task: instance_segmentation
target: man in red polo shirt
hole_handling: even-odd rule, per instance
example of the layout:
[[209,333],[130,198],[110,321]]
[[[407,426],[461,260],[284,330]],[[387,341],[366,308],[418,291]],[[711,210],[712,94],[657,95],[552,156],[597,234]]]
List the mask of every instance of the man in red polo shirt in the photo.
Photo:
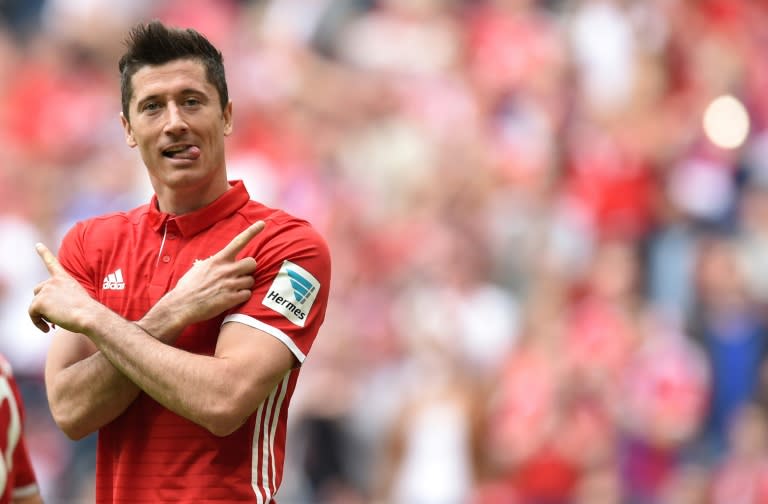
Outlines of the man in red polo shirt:
[[4,357],[0,354],[0,504],[38,504],[42,502],[39,490],[24,438],[24,411],[21,397],[10,366]]
[[273,502],[282,478],[288,406],[302,365],[323,321],[329,292],[330,254],[322,237],[305,221],[251,200],[242,183],[227,180],[223,140],[232,130],[232,104],[228,97],[221,53],[196,31],[171,29],[155,22],[135,27],[128,37],[128,50],[121,60],[122,121],[128,146],[139,148],[155,193],[150,203],[127,212],[106,215],[75,224],[62,241],[58,261],[42,243],[37,248],[52,277],[38,285],[28,313],[42,331],[57,326],[46,364],[46,381],[51,411],[60,428],[74,440],[98,430],[96,502]]

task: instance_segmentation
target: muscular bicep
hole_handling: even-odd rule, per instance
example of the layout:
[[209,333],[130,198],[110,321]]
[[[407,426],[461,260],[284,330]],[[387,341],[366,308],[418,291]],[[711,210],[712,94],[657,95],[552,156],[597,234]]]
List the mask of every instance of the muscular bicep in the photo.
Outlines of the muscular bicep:
[[266,332],[238,322],[228,322],[222,326],[214,356],[228,361],[229,375],[232,379],[232,398],[239,403],[235,406],[245,417],[253,412],[275,387],[297,363],[295,356],[283,342]]

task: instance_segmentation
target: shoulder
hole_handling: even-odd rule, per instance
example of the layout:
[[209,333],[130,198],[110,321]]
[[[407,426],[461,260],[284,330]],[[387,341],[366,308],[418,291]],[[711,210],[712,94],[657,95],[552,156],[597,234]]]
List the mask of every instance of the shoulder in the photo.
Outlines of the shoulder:
[[101,233],[105,232],[112,233],[117,230],[124,229],[133,225],[138,225],[147,215],[149,211],[149,205],[143,205],[132,210],[123,212],[114,212],[94,217],[76,222],[70,229],[70,233],[74,231],[78,231],[84,233]]
[[124,236],[129,233],[142,222],[148,213],[149,205],[145,205],[126,212],[115,212],[75,222],[64,235],[61,246],[63,250],[80,247],[84,247],[91,250],[113,242],[123,242]]
[[90,263],[103,253],[125,246],[129,237],[145,218],[148,212],[149,205],[145,205],[127,212],[115,212],[91,218],[74,223],[62,238],[58,253],[59,259],[68,271],[75,269],[87,270]]
[[265,228],[254,241],[252,247],[247,247],[244,251],[255,258],[265,279],[273,275],[279,275],[288,267],[299,268],[322,285],[327,287],[331,274],[331,255],[327,242],[317,228],[307,220],[295,216],[283,210],[266,207],[260,203],[252,202],[241,210],[247,224],[261,220],[265,221]]
[[240,212],[249,224],[262,219],[265,223],[265,228],[262,234],[262,242],[265,247],[281,245],[300,249],[308,247],[318,249],[323,255],[328,255],[328,246],[323,236],[312,223],[305,219],[293,215],[283,210],[269,207],[255,201],[251,201]]

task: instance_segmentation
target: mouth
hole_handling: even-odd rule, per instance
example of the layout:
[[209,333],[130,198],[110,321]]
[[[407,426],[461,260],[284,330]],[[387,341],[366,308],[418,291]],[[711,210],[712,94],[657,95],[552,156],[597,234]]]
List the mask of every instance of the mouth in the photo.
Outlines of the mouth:
[[191,144],[174,144],[162,150],[162,155],[167,158],[172,159],[195,160],[199,158],[200,154],[200,148]]

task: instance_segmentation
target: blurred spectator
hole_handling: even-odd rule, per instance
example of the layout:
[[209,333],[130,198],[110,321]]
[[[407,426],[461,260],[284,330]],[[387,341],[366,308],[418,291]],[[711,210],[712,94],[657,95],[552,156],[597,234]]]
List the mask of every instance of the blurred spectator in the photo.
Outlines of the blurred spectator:
[[[594,407],[589,394],[579,394],[572,386],[572,371],[566,348],[564,323],[559,314],[564,307],[562,285],[552,278],[551,283],[543,282],[525,306],[521,337],[516,347],[511,351],[498,376],[490,385],[481,439],[480,480],[473,502],[492,504],[500,493],[515,496],[522,502],[563,503],[569,502],[582,469],[581,462],[606,456],[601,452],[610,446],[611,426],[600,410],[600,406]],[[577,418],[583,410],[581,421]]]
[[410,502],[422,504],[435,504],[466,501],[474,480],[474,452],[475,388],[466,375],[461,352],[450,341],[452,333],[450,318],[434,314],[431,320],[422,322],[425,327],[418,327],[418,319],[426,318],[419,309],[420,315],[408,317],[411,321],[408,353],[410,357],[405,370],[407,383],[419,385],[406,392],[382,448],[378,484],[374,489],[374,500],[384,502]]
[[726,450],[729,426],[743,406],[759,396],[762,383],[760,379],[766,356],[766,327],[761,309],[750,294],[741,262],[734,241],[728,238],[713,236],[700,244],[700,254],[696,272],[698,298],[693,320],[693,335],[701,344],[708,358],[712,376],[709,411],[702,437],[702,444],[709,448],[711,456],[718,457]]
[[642,339],[625,372],[621,391],[617,401],[622,432],[618,455],[625,503],[660,502],[685,464],[684,449],[695,439],[706,417],[710,381],[709,370],[702,350],[674,324],[667,323],[651,313],[646,322]]

